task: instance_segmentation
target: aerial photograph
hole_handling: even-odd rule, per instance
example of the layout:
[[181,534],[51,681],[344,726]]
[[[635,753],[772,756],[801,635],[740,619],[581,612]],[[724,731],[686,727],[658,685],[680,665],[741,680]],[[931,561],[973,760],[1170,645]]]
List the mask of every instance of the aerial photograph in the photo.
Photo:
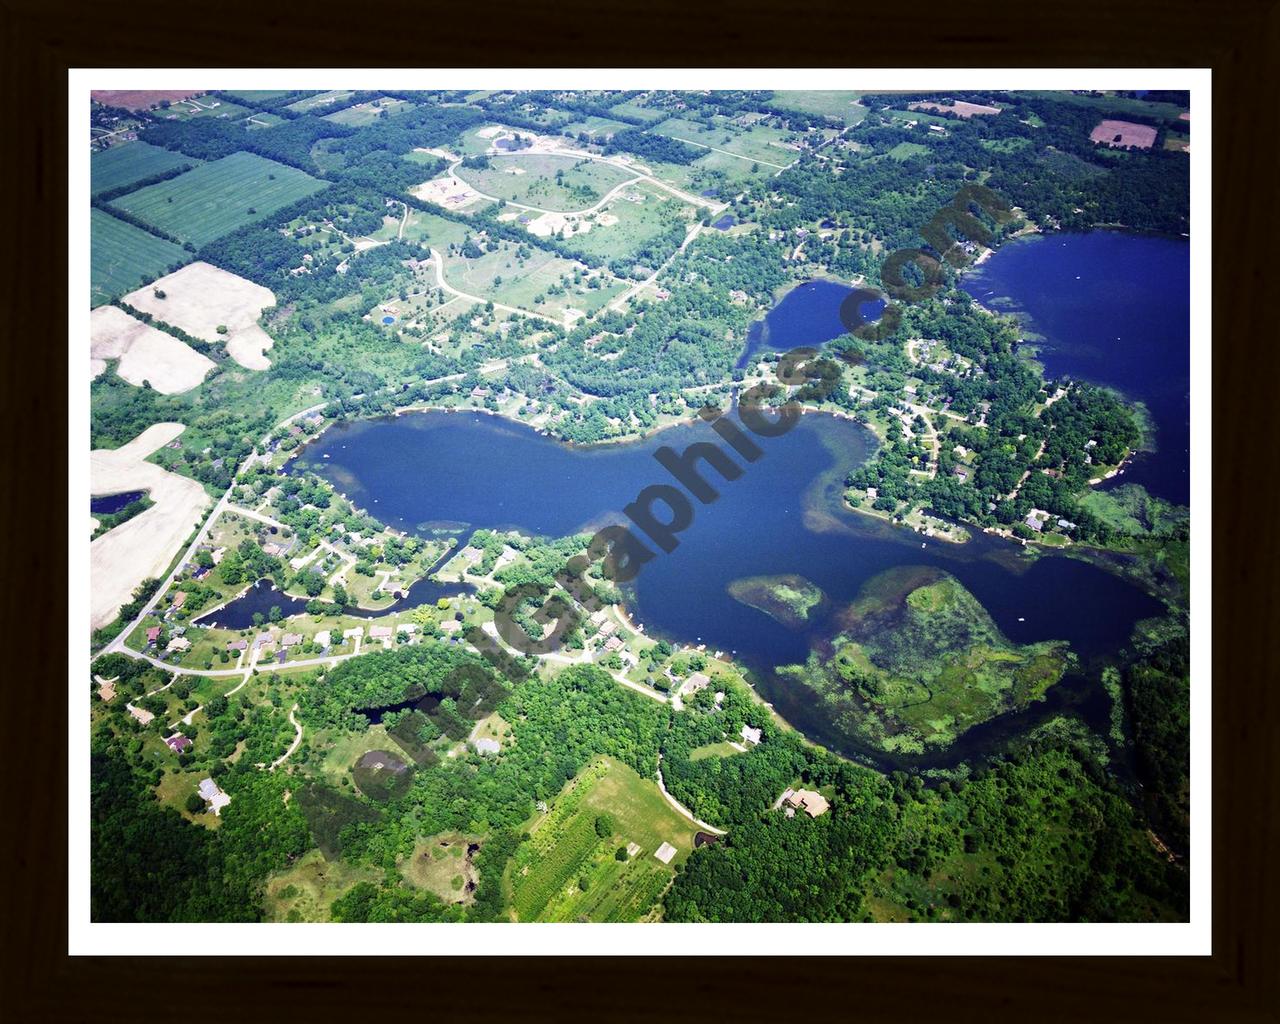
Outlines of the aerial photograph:
[[[74,301],[88,311],[87,473],[71,492],[89,514],[87,555],[75,548],[90,619],[72,618],[72,743],[84,757],[88,918],[92,923],[646,923],[660,946],[666,923],[1173,923],[1191,921],[1192,93],[1188,90],[399,89],[389,72],[380,88],[226,89],[209,70],[162,90],[96,90],[87,96],[87,172],[71,193],[88,226]],[[72,392],[84,394],[83,331],[72,332]]]

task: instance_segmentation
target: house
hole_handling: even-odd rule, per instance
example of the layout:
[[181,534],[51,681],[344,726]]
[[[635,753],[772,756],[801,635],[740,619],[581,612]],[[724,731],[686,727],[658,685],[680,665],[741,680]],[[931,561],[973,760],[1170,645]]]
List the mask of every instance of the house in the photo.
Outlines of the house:
[[146,630],[147,646],[156,646],[161,630],[161,626],[153,626]]
[[184,652],[190,649],[192,645],[190,641],[184,637],[180,636],[176,636],[171,639],[168,644],[166,650]]
[[866,490],[866,496],[868,500],[874,500],[878,498],[878,488],[874,487],[868,487]]
[[344,638],[357,639],[361,638],[364,633],[363,627],[358,626],[345,630],[343,634]]
[[417,631],[418,627],[416,624],[410,623],[402,623],[396,626],[397,632],[411,635]]
[[98,691],[99,697],[105,703],[112,701],[116,695],[115,684],[115,680],[100,681]]
[[240,640],[228,641],[226,646],[228,651],[243,651],[247,649],[249,642],[243,639],[238,639]]
[[209,805],[215,816],[220,815],[220,810],[232,801],[230,796],[220,789],[211,778],[206,778],[199,783],[198,790],[199,794]]
[[968,478],[968,469],[961,467],[956,467],[953,471],[953,475],[962,483],[967,482]]
[[1036,516],[1034,512],[1028,514],[1025,520],[1025,525],[1029,528],[1037,532],[1041,532],[1044,521]]
[[164,743],[176,754],[180,754],[189,749],[192,745],[192,741],[180,732],[165,738]]
[[439,627],[442,633],[446,635],[452,635],[457,633],[463,628],[462,623],[455,619],[448,619],[441,622]]
[[501,751],[501,745],[497,739],[487,738],[479,738],[473,741],[473,746],[477,752],[483,755],[496,755]]
[[284,647],[298,646],[302,644],[304,639],[301,633],[285,633],[281,640],[281,646]]
[[762,736],[762,730],[759,728],[754,728],[748,725],[744,724],[740,734],[743,740],[753,745],[757,745],[761,742]]
[[1067,530],[1073,530],[1077,529],[1077,524],[1063,518],[1059,518],[1057,521],[1057,526],[1062,529]]
[[670,864],[672,860],[678,851],[674,846],[664,841],[655,852],[654,856],[665,864]]
[[143,709],[136,707],[130,703],[126,703],[126,708],[131,715],[143,726],[148,726],[155,717],[152,713]]
[[789,804],[797,810],[804,810],[810,817],[815,818],[826,812],[829,808],[829,802],[821,794],[814,791],[801,789],[792,791],[786,799]]
[[612,620],[606,620],[599,628],[599,635],[603,637],[608,637],[615,633],[618,627],[616,622]]
[[331,631],[324,630],[317,633],[314,638],[315,644],[321,648],[329,648],[331,641]]
[[473,398],[482,399],[488,397],[491,393],[489,389],[479,386],[475,386],[469,394]]
[[175,611],[181,609],[187,597],[186,592],[178,592],[174,594],[172,601],[172,609]]
[[608,638],[604,645],[604,650],[610,652],[614,652],[622,649],[624,645],[622,640],[616,636]]
[[711,680],[708,676],[700,672],[692,672],[686,680],[681,689],[682,694],[694,694],[708,686]]
[[376,625],[370,627],[369,634],[372,639],[389,639],[393,634],[393,629],[389,626],[380,626]]

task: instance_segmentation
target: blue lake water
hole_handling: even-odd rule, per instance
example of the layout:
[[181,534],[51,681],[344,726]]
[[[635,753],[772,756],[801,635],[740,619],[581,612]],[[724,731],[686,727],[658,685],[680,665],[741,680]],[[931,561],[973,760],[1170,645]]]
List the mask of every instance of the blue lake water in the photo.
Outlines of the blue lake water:
[[110,514],[120,511],[132,502],[142,497],[145,492],[141,491],[130,491],[116,494],[91,497],[90,502],[90,508],[91,514],[98,515]]
[[[762,353],[770,351],[785,351],[802,346],[816,346],[847,334],[847,329],[840,316],[841,306],[854,289],[833,281],[815,280],[796,286],[761,320],[756,322],[749,330],[743,351],[736,364],[736,368],[744,368]],[[884,310],[884,302],[873,300],[860,304],[860,312],[865,320],[875,322]]]
[[[1051,639],[1067,640],[1083,659],[1106,654],[1125,643],[1136,620],[1159,613],[1162,605],[1127,582],[1091,564],[1057,555],[1026,559],[1014,544],[978,534],[968,545],[922,544],[919,536],[840,507],[843,476],[873,451],[875,438],[854,423],[824,415],[809,415],[783,437],[757,439],[765,454],[732,482],[706,472],[721,497],[711,504],[699,505],[677,548],[647,564],[630,589],[635,612],[649,633],[737,654],[764,694],[788,719],[811,736],[883,764],[885,757],[856,749],[832,733],[810,694],[774,675],[776,666],[804,661],[812,645],[833,631],[829,616],[794,631],[729,596],[726,587],[736,578],[764,574],[799,573],[828,593],[830,611],[853,599],[866,581],[889,567],[929,564],[953,573],[985,605],[1006,635],[1020,643]],[[690,442],[719,440],[707,423],[676,426],[641,442],[580,448],[564,446],[522,425],[482,414],[431,412],[333,426],[301,453],[297,466],[313,470],[396,528],[426,533],[445,522],[559,537],[626,520],[621,511],[648,484],[671,482],[652,454],[662,444],[681,452]],[[1012,724],[999,720],[974,730],[929,764],[951,763],[1005,737]],[[1093,700],[1093,712],[1106,716],[1095,689],[1057,686],[1050,701],[1016,717],[1021,728],[1073,702]]]
[[983,265],[963,275],[963,288],[989,309],[1020,314],[1043,340],[1038,342],[1038,357],[1050,377],[1068,376],[1110,386],[1147,407],[1155,428],[1155,451],[1140,453],[1112,483],[1140,483],[1154,495],[1179,504],[1189,503],[1190,373],[1190,246],[1185,239],[1100,230],[1086,234],[1055,234],[1014,241],[1002,247]]

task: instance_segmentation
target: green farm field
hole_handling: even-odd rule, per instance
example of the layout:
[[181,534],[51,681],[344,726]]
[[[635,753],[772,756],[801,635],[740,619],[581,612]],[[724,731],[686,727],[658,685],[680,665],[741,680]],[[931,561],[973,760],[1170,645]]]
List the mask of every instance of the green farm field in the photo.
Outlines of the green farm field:
[[114,206],[173,236],[200,246],[219,238],[244,225],[264,217],[297,200],[321,190],[325,184],[300,171],[253,154],[239,152],[196,168],[176,178],[150,186],[115,200]]
[[559,212],[583,210],[597,203],[612,189],[633,177],[623,170],[608,164],[552,155],[493,156],[489,169],[458,167],[455,175],[482,193],[538,209]]
[[298,100],[287,105],[286,109],[302,113],[347,99],[354,95],[354,90],[331,90]]
[[182,167],[192,167],[201,162],[197,159],[140,141],[116,145],[92,155],[90,164],[91,194],[98,195]]
[[[531,838],[518,849],[512,861],[510,876],[517,915],[521,921],[634,921],[648,917],[674,875],[676,866],[686,860],[693,847],[695,828],[667,804],[654,781],[641,778],[635,771],[613,759],[602,759],[587,767],[558,797],[550,814],[530,826]],[[653,854],[664,841],[677,850],[670,866],[662,864]],[[616,851],[634,843],[640,850],[623,861],[616,859]],[[602,816],[606,823],[596,828]]]
[[109,301],[175,269],[194,258],[182,248],[95,208],[91,213],[91,306],[96,307]]
[[780,144],[788,133],[762,124],[745,126],[723,117],[716,117],[714,127],[673,117],[654,126],[650,131],[700,147],[705,147],[733,155],[750,163],[756,162],[779,169],[792,162],[798,156],[797,151]]
[[[694,216],[693,208],[677,199],[667,192],[643,182],[625,190],[607,204],[594,216],[593,227],[586,233],[573,235],[568,241],[569,246],[576,251],[610,260],[632,258],[652,242],[671,232],[673,226],[677,227],[681,237]],[[670,255],[670,249],[663,251],[663,257]]]

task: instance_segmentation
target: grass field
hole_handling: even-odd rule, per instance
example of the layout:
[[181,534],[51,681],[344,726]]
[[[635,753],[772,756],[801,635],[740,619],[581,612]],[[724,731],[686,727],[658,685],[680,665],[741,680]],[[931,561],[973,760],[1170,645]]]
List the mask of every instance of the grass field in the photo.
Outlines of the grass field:
[[141,180],[185,166],[192,167],[201,161],[140,141],[130,143],[118,144],[104,151],[95,152],[91,157],[91,194],[95,195],[132,184]]
[[157,116],[167,120],[189,120],[206,117],[214,117],[226,119],[239,119],[253,112],[249,107],[217,99],[207,94],[172,103],[167,109],[157,112]]
[[325,115],[324,119],[336,123],[356,127],[362,127],[372,123],[385,115],[389,117],[410,109],[414,106],[407,101],[385,97],[362,103]]
[[203,165],[176,178],[150,186],[115,200],[114,206],[171,235],[201,246],[323,188],[323,183],[298,170],[249,153],[239,152]]
[[[516,912],[521,921],[637,921],[653,915],[660,897],[674,875],[675,866],[687,858],[693,847],[694,828],[665,802],[655,782],[641,778],[632,769],[612,759],[601,759],[588,766],[557,798],[550,813],[530,826],[530,839],[516,850],[509,873]],[[657,860],[653,854],[664,841],[678,851],[669,866]],[[615,851],[634,843],[640,849],[623,861],[616,860]],[[606,815],[612,827],[604,838],[597,833],[597,819]]]
[[[673,225],[679,226],[681,238],[695,211],[692,207],[674,198],[670,193],[645,183],[640,183],[626,190],[607,204],[594,216],[591,229],[585,233],[573,235],[568,244],[576,251],[610,260],[631,258],[656,239],[670,232]],[[662,253],[663,257],[670,255],[669,249]],[[640,203],[624,197],[639,198]]]
[[560,131],[570,133],[575,137],[580,134],[585,133],[597,139],[631,128],[630,124],[623,122],[592,115],[564,126]]
[[305,112],[337,102],[345,100],[354,95],[354,90],[331,90],[298,100],[287,105],[286,109],[298,112]]
[[1088,107],[1103,113],[1142,115],[1175,119],[1186,108],[1170,103],[1118,96],[1109,94],[1101,95],[1078,94],[1062,91],[1026,90],[1010,93],[1014,96],[1027,96]]
[[721,758],[734,756],[744,752],[727,741],[722,741],[703,745],[692,750],[689,756],[691,761],[697,761],[712,757],[717,757]]
[[857,101],[866,93],[859,91],[825,90],[806,91],[800,89],[774,92],[772,104],[780,109],[820,115],[841,120],[846,127],[859,123],[867,114],[868,110]]
[[[585,270],[579,264],[540,249],[534,249],[522,265],[508,242],[496,251],[485,253],[477,259],[444,255],[445,280],[460,291],[558,319],[567,307],[590,313],[620,294],[626,287],[612,280],[595,290],[585,286]],[[584,285],[574,285],[573,279],[575,269],[583,269]],[[550,288],[564,288],[564,294],[550,295]],[[434,281],[433,273],[426,280]]]
[[652,127],[649,131],[698,146],[703,146],[731,154],[750,163],[756,162],[779,169],[792,162],[798,155],[797,151],[779,144],[788,133],[762,124],[744,126],[729,119],[717,116],[713,126],[677,118],[670,118]]
[[259,130],[263,128],[273,127],[284,123],[284,118],[277,114],[270,112],[259,111],[253,113],[242,122],[246,130]]
[[95,208],[91,213],[91,306],[97,307],[166,273],[193,259],[184,249]]
[[610,112],[631,118],[636,118],[651,123],[659,121],[668,115],[668,111],[660,108],[646,106],[634,100],[630,100],[616,105],[610,108]]
[[460,166],[455,175],[482,193],[538,209],[562,212],[581,210],[594,205],[613,188],[633,177],[621,169],[608,164],[552,155],[515,155],[494,157],[489,168],[481,169]]
[[292,90],[221,90],[226,94],[246,103],[255,104],[266,103],[289,95]]
[[928,147],[919,143],[901,142],[889,149],[887,155],[895,161],[903,162],[915,156],[927,155],[929,151]]

